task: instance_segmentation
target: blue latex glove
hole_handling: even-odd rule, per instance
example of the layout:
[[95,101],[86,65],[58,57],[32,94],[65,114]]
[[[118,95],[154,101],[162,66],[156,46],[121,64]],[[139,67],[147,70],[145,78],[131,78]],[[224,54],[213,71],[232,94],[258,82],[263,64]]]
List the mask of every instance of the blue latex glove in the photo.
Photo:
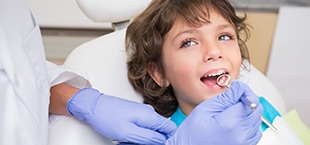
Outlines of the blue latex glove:
[[168,119],[161,116],[155,112],[153,108],[149,105],[144,104],[126,100],[119,98],[105,95],[94,89],[86,88],[76,93],[67,103],[67,109],[71,114],[79,119],[87,122],[91,124],[94,129],[100,133],[112,139],[116,140],[120,142],[130,142],[138,144],[144,144],[153,145],[164,144],[167,139],[171,136],[175,130],[176,126],[173,122]]
[[[234,81],[231,86],[226,92],[222,94],[207,100],[200,104],[193,110],[179,127],[176,132],[172,137],[167,140],[166,145],[256,145],[262,136],[262,134],[259,128],[261,123],[261,117],[263,110],[262,106],[259,103],[259,99],[251,90],[248,86],[240,82]],[[254,103],[259,104],[257,108],[253,111],[246,103],[241,102],[241,97],[245,97]]]

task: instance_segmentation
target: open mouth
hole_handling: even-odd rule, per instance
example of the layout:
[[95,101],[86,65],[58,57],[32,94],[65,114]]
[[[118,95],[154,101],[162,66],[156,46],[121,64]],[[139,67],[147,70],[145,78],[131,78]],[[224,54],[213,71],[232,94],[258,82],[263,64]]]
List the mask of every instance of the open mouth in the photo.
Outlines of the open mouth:
[[218,85],[217,81],[218,77],[225,74],[228,75],[228,72],[224,71],[225,70],[221,70],[215,73],[209,74],[200,78],[200,79],[204,84],[211,85]]

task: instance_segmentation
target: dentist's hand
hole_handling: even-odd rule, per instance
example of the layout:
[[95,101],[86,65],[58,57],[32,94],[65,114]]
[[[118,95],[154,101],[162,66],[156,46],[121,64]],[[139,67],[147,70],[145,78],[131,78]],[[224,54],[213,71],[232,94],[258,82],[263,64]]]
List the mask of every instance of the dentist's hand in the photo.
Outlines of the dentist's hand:
[[[207,100],[197,106],[188,116],[180,126],[172,137],[167,140],[166,145],[236,145],[256,145],[262,136],[262,134],[259,128],[261,124],[261,117],[263,109],[259,102],[258,98],[251,90],[248,86],[240,82],[234,81],[231,86],[226,92],[222,94]],[[255,110],[251,110],[249,106],[241,101],[241,97],[245,97],[249,100],[259,105]]]
[[148,105],[130,101],[115,97],[105,95],[94,89],[88,88],[81,90],[77,93],[68,101],[67,106],[68,111],[74,116],[78,118],[91,124],[94,129],[100,133],[108,137],[121,142],[129,142],[139,144],[144,144],[153,145],[164,144],[167,139],[172,135],[176,128],[176,125],[171,121],[163,117],[156,113],[152,107]]

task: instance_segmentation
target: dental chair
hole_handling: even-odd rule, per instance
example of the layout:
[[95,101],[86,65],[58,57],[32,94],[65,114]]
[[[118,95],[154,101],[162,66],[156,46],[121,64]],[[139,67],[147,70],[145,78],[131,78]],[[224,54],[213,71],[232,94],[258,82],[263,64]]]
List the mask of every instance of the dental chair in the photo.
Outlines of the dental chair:
[[[76,0],[79,6],[86,16],[95,22],[101,23],[104,22],[111,22],[115,30],[115,31],[85,43],[73,50],[64,62],[64,66],[70,67],[76,69],[86,72],[88,80],[89,80],[93,87],[106,94],[117,96],[126,99],[139,102],[142,102],[142,97],[133,90],[127,78],[125,43],[125,32],[130,20],[143,11],[151,0],[136,0],[132,1],[120,0],[115,0],[111,1],[107,0]],[[50,125],[48,145],[111,145],[113,144],[112,140],[101,135],[94,130],[89,124],[82,122],[70,115],[58,116],[58,120],[51,126]],[[279,92],[266,76],[261,73],[254,66],[250,65],[250,71],[241,71],[240,80],[248,84],[258,96],[263,96],[282,114],[286,113],[286,107]]]

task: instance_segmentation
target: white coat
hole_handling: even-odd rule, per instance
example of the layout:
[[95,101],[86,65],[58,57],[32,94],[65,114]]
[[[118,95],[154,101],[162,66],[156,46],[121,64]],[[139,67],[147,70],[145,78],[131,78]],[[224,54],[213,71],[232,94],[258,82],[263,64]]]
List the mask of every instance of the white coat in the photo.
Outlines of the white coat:
[[0,5],[0,145],[47,145],[48,121],[48,115],[49,93],[50,84],[48,79],[44,51],[39,27],[31,12],[27,6],[25,0],[1,0]]

